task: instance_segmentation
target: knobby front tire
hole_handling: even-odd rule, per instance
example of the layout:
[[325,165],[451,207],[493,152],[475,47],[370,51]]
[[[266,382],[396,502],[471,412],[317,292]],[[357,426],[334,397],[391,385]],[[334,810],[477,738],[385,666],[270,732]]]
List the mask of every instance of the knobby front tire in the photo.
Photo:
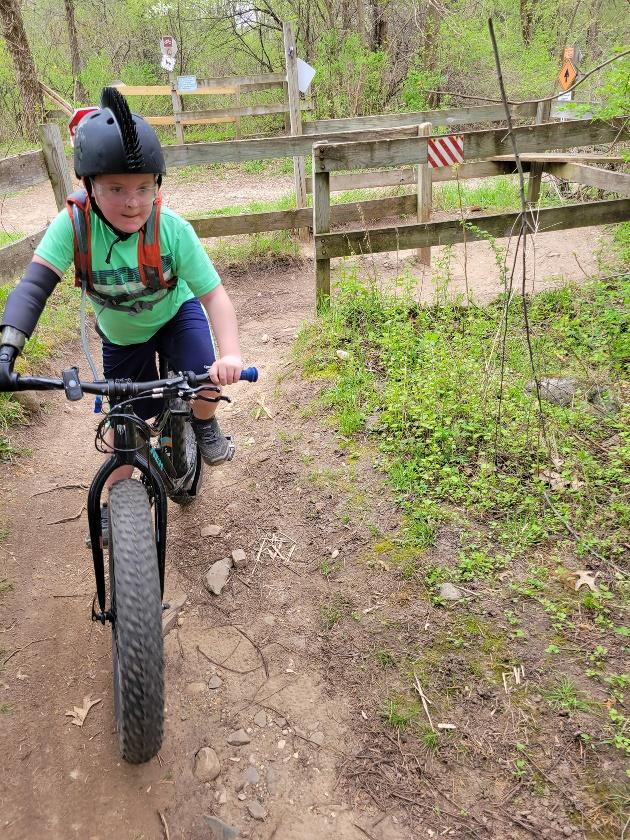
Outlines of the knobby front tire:
[[109,542],[110,584],[113,618],[113,637],[112,641],[115,709],[121,756],[128,762],[138,764],[148,761],[157,754],[162,743],[164,714],[164,680],[162,618],[162,605],[157,554],[153,526],[153,519],[146,490],[140,482],[127,478],[114,484],[109,491]]
[[[185,416],[179,415],[171,415],[170,421],[170,433],[172,449],[172,462],[178,477],[186,475],[193,465],[195,467],[191,484],[195,491],[200,485],[202,477],[203,463],[192,426]],[[170,498],[179,505],[189,505],[197,496],[196,492],[187,491]]]

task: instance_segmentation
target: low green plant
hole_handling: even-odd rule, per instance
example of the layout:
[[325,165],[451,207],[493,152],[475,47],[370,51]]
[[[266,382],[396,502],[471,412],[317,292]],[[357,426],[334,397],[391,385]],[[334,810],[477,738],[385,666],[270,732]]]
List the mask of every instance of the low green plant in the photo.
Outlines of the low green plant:
[[385,649],[380,649],[375,652],[375,658],[383,667],[387,668],[395,666],[396,660],[394,653],[392,651]]
[[[532,375],[522,299],[512,297],[508,307],[503,296],[488,307],[460,306],[448,297],[449,269],[444,267],[444,289],[433,306],[419,306],[405,277],[391,293],[382,291],[374,280],[360,280],[350,266],[341,271],[334,304],[317,322],[302,331],[296,348],[306,375],[323,377],[331,383],[323,389],[318,405],[331,409],[344,436],[365,434],[365,419],[378,411],[379,430],[369,434],[380,450],[376,463],[387,472],[403,517],[402,544],[420,551],[432,543],[439,525],[452,507],[466,511],[475,548],[464,548],[459,573],[464,581],[496,575],[502,565],[531,551],[548,539],[566,538],[566,521],[579,536],[572,541],[577,552],[592,544],[600,555],[620,559],[629,536],[630,506],[624,493],[630,456],[630,407],[622,404],[619,412],[595,417],[586,401],[565,407],[543,402],[541,411],[530,387]],[[624,365],[623,343],[630,327],[630,277],[614,277],[609,280],[537,294],[528,304],[528,328],[538,371],[551,370],[582,377],[584,364],[601,380],[614,382]],[[548,443],[557,440],[557,453],[568,476],[580,475],[580,481],[551,489],[542,476],[550,458]],[[533,598],[541,597],[546,587],[546,569],[514,585],[516,591]],[[483,518],[503,549],[488,551],[475,535],[475,521]],[[571,618],[564,604],[543,603],[555,624],[567,626]],[[606,618],[605,605],[597,604],[598,622]],[[416,574],[417,563],[404,565],[406,575]],[[495,348],[502,335],[506,338],[502,353]],[[335,356],[340,347],[348,354],[347,360]]]
[[0,230],[0,247],[7,245],[24,237],[24,234],[18,233],[9,232],[4,230]]
[[557,710],[574,711],[589,711],[589,704],[579,698],[576,686],[570,678],[562,676],[555,686],[546,692],[546,698],[552,708]]
[[[484,211],[506,211],[518,207],[520,203],[519,185],[517,176],[500,176],[485,179],[474,186],[469,186],[467,182],[447,182],[438,186],[434,189],[433,207],[437,210],[452,212],[457,211],[461,208],[467,210],[472,207]],[[564,202],[543,183],[539,201],[540,206],[556,206]]]
[[436,752],[439,747],[439,733],[429,727],[425,727],[420,737],[420,740],[427,749],[432,752]]
[[343,616],[343,611],[344,605],[342,600],[338,597],[334,597],[334,598],[320,606],[320,614],[327,630],[331,630],[334,626],[340,622]]
[[614,734],[607,742],[630,757],[630,718],[614,707],[609,710],[609,720],[613,730]]
[[389,701],[383,713],[383,716],[389,725],[398,730],[403,730],[407,729],[418,721],[422,712],[422,708],[419,703],[412,702],[403,698],[394,698]]

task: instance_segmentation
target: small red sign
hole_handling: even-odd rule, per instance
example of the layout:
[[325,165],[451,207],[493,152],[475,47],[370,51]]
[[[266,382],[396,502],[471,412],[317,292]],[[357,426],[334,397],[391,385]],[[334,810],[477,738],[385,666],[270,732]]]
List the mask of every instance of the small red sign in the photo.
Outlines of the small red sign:
[[464,135],[447,135],[445,136],[429,138],[427,146],[427,157],[429,166],[435,168],[444,167],[462,163],[464,159]]
[[88,114],[98,110],[100,108],[92,106],[76,109],[69,122],[68,127],[70,135],[71,145],[74,146],[74,140],[77,126],[82,119]]

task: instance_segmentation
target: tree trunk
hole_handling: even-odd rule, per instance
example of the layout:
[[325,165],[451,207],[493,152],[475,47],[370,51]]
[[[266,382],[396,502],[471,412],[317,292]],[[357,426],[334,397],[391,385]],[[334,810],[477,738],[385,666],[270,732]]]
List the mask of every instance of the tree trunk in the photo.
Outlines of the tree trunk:
[[594,0],[591,4],[589,19],[589,23],[586,35],[586,53],[589,61],[597,59],[601,56],[601,50],[599,44],[600,20],[600,16],[603,0]]
[[342,0],[341,4],[342,18],[342,29],[345,37],[350,32],[352,24],[351,8],[349,0]]
[[379,0],[369,0],[371,16],[370,25],[370,39],[369,43],[371,51],[376,51],[382,49],[385,45],[387,34],[387,23],[383,9],[380,4]]
[[526,46],[530,46],[533,36],[533,8],[535,0],[520,0],[520,12],[522,35],[523,41]]
[[18,0],[0,0],[0,22],[5,40],[14,65],[23,105],[21,119],[21,130],[25,138],[36,140],[38,136],[38,125],[42,121],[43,109],[43,98],[32,54],[28,43]]
[[73,98],[75,103],[79,102],[83,104],[88,104],[88,95],[79,77],[83,67],[77,33],[74,9],[74,0],[64,0],[66,21],[68,30],[73,82]]
[[[434,5],[427,3],[423,9],[421,51],[424,70],[430,73],[435,72],[437,64],[440,23],[440,14]],[[440,103],[439,95],[430,92],[427,97],[427,101],[430,107],[437,108]]]

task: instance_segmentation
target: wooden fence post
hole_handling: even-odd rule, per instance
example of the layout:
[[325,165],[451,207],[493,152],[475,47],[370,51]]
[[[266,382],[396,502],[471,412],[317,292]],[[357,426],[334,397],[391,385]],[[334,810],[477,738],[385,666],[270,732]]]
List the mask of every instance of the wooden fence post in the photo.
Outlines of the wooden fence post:
[[[297,71],[297,57],[294,37],[290,23],[283,23],[283,29],[285,56],[285,64],[287,76],[287,83],[291,136],[302,136],[302,124]],[[307,207],[307,200],[305,174],[304,157],[293,157],[296,195],[296,201],[298,209]],[[308,240],[308,227],[299,231],[300,240]]]
[[[428,163],[417,164],[417,219],[418,223],[430,222],[432,206],[432,173]],[[431,247],[424,247],[417,250],[417,259],[420,264],[430,266],[431,262]],[[431,135],[432,129],[432,123],[426,122],[418,125],[418,137]]]
[[66,203],[66,198],[73,190],[71,174],[67,164],[60,128],[56,123],[45,123],[40,126],[40,136],[46,166],[55,197],[58,211],[63,209]]
[[[541,186],[543,170],[543,164],[532,162],[528,182],[528,194],[527,199],[529,204],[536,204],[539,198]],[[552,102],[550,101],[538,102],[534,124],[538,125],[550,121],[551,108]]]
[[[241,127],[241,117],[236,115],[235,122],[235,140],[242,140]],[[237,84],[236,89],[235,100],[237,109],[241,104],[241,86]]]
[[[313,146],[312,158],[313,164],[313,227],[315,236],[322,233],[330,232],[330,173],[319,169],[319,162],[327,145],[326,141]],[[316,307],[318,311],[329,305],[331,292],[330,283],[330,258],[316,259],[315,281],[316,285]]]
[[171,89],[171,93],[172,105],[175,122],[175,129],[177,142],[182,145],[185,143],[184,136],[183,126],[181,121],[183,108],[182,99],[177,89],[177,83],[175,75],[171,72],[168,73]]

